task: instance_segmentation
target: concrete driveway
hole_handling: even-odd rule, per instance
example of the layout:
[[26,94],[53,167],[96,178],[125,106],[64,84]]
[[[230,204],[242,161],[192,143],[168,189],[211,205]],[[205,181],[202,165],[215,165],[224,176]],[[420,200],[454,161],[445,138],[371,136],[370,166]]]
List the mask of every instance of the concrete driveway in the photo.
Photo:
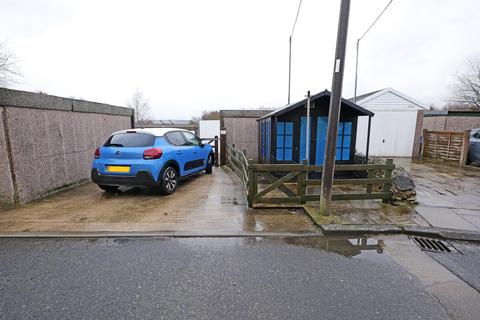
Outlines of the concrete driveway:
[[51,232],[120,231],[153,231],[199,233],[212,233],[252,231],[293,231],[316,230],[309,218],[299,209],[295,210],[278,209],[258,210],[249,209],[246,203],[244,191],[236,176],[226,168],[215,168],[212,175],[200,174],[181,183],[175,194],[168,196],[161,196],[140,188],[127,188],[116,194],[109,194],[102,191],[92,183],[81,185],[56,195],[9,210],[0,212],[0,232],[24,232],[47,231]]

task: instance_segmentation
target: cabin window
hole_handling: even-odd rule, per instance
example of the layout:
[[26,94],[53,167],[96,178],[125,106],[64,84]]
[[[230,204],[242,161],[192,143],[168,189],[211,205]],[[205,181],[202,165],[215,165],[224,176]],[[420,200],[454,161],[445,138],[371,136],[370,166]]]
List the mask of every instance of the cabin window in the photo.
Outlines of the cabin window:
[[339,125],[338,130],[336,150],[336,160],[350,160],[350,150],[352,131],[352,122],[340,122]]
[[293,122],[277,122],[277,133],[276,137],[277,137],[276,159],[280,161],[292,161],[293,133]]

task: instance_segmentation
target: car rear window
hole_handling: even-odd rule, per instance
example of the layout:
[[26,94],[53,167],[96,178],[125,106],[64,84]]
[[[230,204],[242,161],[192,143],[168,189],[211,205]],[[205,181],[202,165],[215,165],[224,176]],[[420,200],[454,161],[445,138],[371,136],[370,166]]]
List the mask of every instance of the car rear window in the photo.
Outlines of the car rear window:
[[104,145],[106,147],[110,146],[123,147],[144,147],[153,146],[155,141],[155,136],[150,134],[140,133],[119,133],[110,137]]

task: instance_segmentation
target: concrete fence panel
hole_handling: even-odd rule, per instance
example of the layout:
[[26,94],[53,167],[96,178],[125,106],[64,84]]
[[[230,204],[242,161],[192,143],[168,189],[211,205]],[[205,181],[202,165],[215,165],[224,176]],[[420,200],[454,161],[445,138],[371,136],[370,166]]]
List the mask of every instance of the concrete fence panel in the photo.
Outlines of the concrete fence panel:
[[14,187],[11,175],[11,170],[7,150],[7,143],[5,135],[4,118],[4,108],[0,108],[0,203],[12,203],[14,200]]
[[113,131],[131,128],[133,112],[131,109],[89,102],[13,90],[0,89],[0,107],[2,111],[0,126],[0,171],[3,177],[0,182],[0,201],[7,202],[26,202],[71,185],[87,180],[90,175],[91,164],[94,150],[104,142]]

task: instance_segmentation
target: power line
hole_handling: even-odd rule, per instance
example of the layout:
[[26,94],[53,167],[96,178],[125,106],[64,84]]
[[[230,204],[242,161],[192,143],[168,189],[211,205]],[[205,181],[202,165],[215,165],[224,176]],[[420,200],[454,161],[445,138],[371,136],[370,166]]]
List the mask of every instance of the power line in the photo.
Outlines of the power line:
[[393,1],[394,0],[390,0],[390,1],[387,5],[374,21],[364,33],[359,39],[358,37],[358,41],[362,39],[370,30],[376,23],[388,8],[391,4]]
[[298,18],[302,3],[302,0],[300,0],[299,3],[296,16],[292,29],[292,31],[290,37],[293,36],[294,30],[297,23]]

